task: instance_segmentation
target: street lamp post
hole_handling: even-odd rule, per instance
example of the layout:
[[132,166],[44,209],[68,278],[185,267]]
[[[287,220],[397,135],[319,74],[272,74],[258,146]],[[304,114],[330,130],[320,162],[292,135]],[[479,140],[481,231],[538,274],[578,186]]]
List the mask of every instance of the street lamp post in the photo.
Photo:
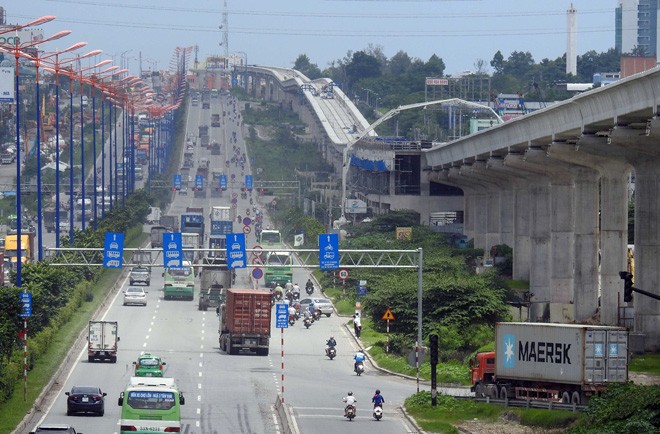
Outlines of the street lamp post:
[[[22,214],[21,191],[21,154],[20,131],[20,87],[19,58],[23,55],[23,51],[36,45],[61,38],[71,33],[70,31],[61,31],[50,37],[39,41],[27,43],[20,43],[17,37],[14,45],[0,45],[1,50],[15,56],[15,87],[16,109],[16,176],[17,180],[16,197],[17,223],[17,242],[16,265],[16,287],[22,287]],[[18,29],[51,21],[56,17],[48,16],[33,21],[25,25],[12,27],[11,31],[17,31]]]

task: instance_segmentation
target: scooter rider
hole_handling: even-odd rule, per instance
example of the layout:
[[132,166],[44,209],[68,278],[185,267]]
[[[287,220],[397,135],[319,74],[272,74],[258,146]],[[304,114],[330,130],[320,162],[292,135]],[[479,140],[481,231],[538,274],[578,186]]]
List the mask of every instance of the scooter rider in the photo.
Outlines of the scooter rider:
[[349,406],[353,406],[356,411],[356,405],[357,399],[352,395],[354,394],[350,391],[349,391],[347,396],[343,398],[343,400],[346,404],[345,409],[345,417],[346,415],[346,410],[347,410]]
[[278,284],[277,284],[274,291],[275,291],[275,295],[276,299],[281,300],[282,300],[283,296],[283,288]]
[[310,278],[307,282],[306,285],[306,290],[308,294],[314,293],[313,292],[314,285]]
[[354,366],[354,370],[358,370],[357,369],[358,364],[363,363],[366,357],[366,356],[362,350],[360,348],[354,356],[354,362],[355,360]]
[[328,354],[328,352],[331,348],[335,348],[337,344],[335,338],[334,340],[334,336],[330,336],[326,343],[326,354]]
[[295,322],[297,311],[296,313],[296,309],[291,303],[288,308],[289,320],[293,319]]
[[374,405],[374,408],[378,407],[382,408],[383,404],[385,401],[383,397],[380,393],[380,391],[378,388],[375,392],[374,396],[372,397],[372,401]]
[[298,284],[296,282],[293,286],[292,293],[293,291],[293,296],[294,300],[296,300],[300,299],[300,288]]

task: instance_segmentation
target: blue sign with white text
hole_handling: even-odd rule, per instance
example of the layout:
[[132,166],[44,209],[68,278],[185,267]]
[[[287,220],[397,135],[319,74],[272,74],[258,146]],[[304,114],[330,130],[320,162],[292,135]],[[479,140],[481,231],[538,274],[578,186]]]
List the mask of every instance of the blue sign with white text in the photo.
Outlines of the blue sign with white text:
[[278,303],[274,306],[276,306],[276,328],[288,328],[288,309],[289,305],[286,303]]
[[222,190],[226,190],[227,188],[227,176],[225,175],[220,175],[218,179],[219,181],[219,188]]
[[122,268],[123,259],[124,237],[123,233],[106,232],[105,235],[104,247],[103,268]]
[[202,190],[204,187],[204,179],[203,175],[196,175],[195,180],[195,188]]
[[163,235],[163,267],[168,268],[181,267],[183,259],[182,242],[182,237],[180,232],[171,233],[166,231]]
[[181,174],[175,174],[174,177],[174,187],[176,190],[180,190],[182,187],[182,178]]
[[231,233],[226,235],[227,264],[229,269],[240,268],[245,268],[246,266],[245,235],[243,234]]
[[340,268],[339,267],[338,234],[318,234],[319,246],[319,262],[321,270],[331,270]]
[[22,307],[22,312],[18,315],[23,318],[31,317],[32,311],[32,294],[27,292],[19,292],[19,300]]
[[253,179],[252,175],[246,175],[245,178],[245,185],[246,189],[250,190],[250,192],[253,188]]

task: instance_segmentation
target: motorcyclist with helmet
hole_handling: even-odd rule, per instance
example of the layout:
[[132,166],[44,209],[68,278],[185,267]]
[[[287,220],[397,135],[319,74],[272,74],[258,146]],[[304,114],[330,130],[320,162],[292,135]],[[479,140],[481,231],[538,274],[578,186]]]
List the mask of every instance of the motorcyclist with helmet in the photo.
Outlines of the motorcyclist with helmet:
[[383,397],[380,393],[380,391],[378,388],[375,392],[374,396],[372,397],[372,401],[374,405],[374,408],[378,407],[382,408],[383,404],[385,401]]
[[328,355],[329,350],[336,347],[337,343],[334,337],[335,336],[330,336],[330,337],[326,342],[326,355]]
[[345,409],[345,414],[344,416],[346,417],[349,406],[352,406],[355,410],[355,414],[356,412],[356,405],[357,399],[352,395],[354,394],[350,391],[349,391],[346,397],[343,398],[343,400],[346,404]]
[[311,295],[313,293],[314,289],[314,285],[310,277],[306,283],[306,292]]
[[362,349],[359,349],[354,356],[354,362],[355,360],[354,366],[354,370],[357,371],[357,368],[358,364],[363,363],[366,357],[366,356]]
[[274,293],[275,291],[275,296],[277,300],[282,300],[283,296],[283,289],[278,283],[275,288]]

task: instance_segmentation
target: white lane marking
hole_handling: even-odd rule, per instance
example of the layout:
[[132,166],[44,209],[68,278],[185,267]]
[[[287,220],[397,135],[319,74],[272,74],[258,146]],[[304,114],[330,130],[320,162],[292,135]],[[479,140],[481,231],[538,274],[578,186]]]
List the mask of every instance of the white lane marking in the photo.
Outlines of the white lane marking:
[[151,326],[148,330],[148,333],[151,333],[152,329]]
[[204,349],[204,345],[203,344],[199,347],[203,350]]
[[147,340],[148,340],[150,336],[148,335],[144,338]]
[[201,395],[198,395],[197,397],[197,401],[200,402],[201,402]]
[[146,348],[147,344],[146,341],[143,345],[143,348]]
[[201,377],[202,377],[202,372],[200,372],[202,371],[198,372],[198,376]]
[[197,415],[200,415],[201,414],[201,410],[202,409],[198,408],[196,410]]
[[202,353],[200,353],[200,358],[203,358],[204,354]]
[[196,421],[195,424],[198,429],[200,426],[200,421]]
[[203,365],[202,362],[199,362],[199,366],[201,369]]
[[201,330],[201,333],[204,334],[205,332],[205,330]]
[[198,389],[201,389],[202,388],[202,384],[200,383],[198,383]]

